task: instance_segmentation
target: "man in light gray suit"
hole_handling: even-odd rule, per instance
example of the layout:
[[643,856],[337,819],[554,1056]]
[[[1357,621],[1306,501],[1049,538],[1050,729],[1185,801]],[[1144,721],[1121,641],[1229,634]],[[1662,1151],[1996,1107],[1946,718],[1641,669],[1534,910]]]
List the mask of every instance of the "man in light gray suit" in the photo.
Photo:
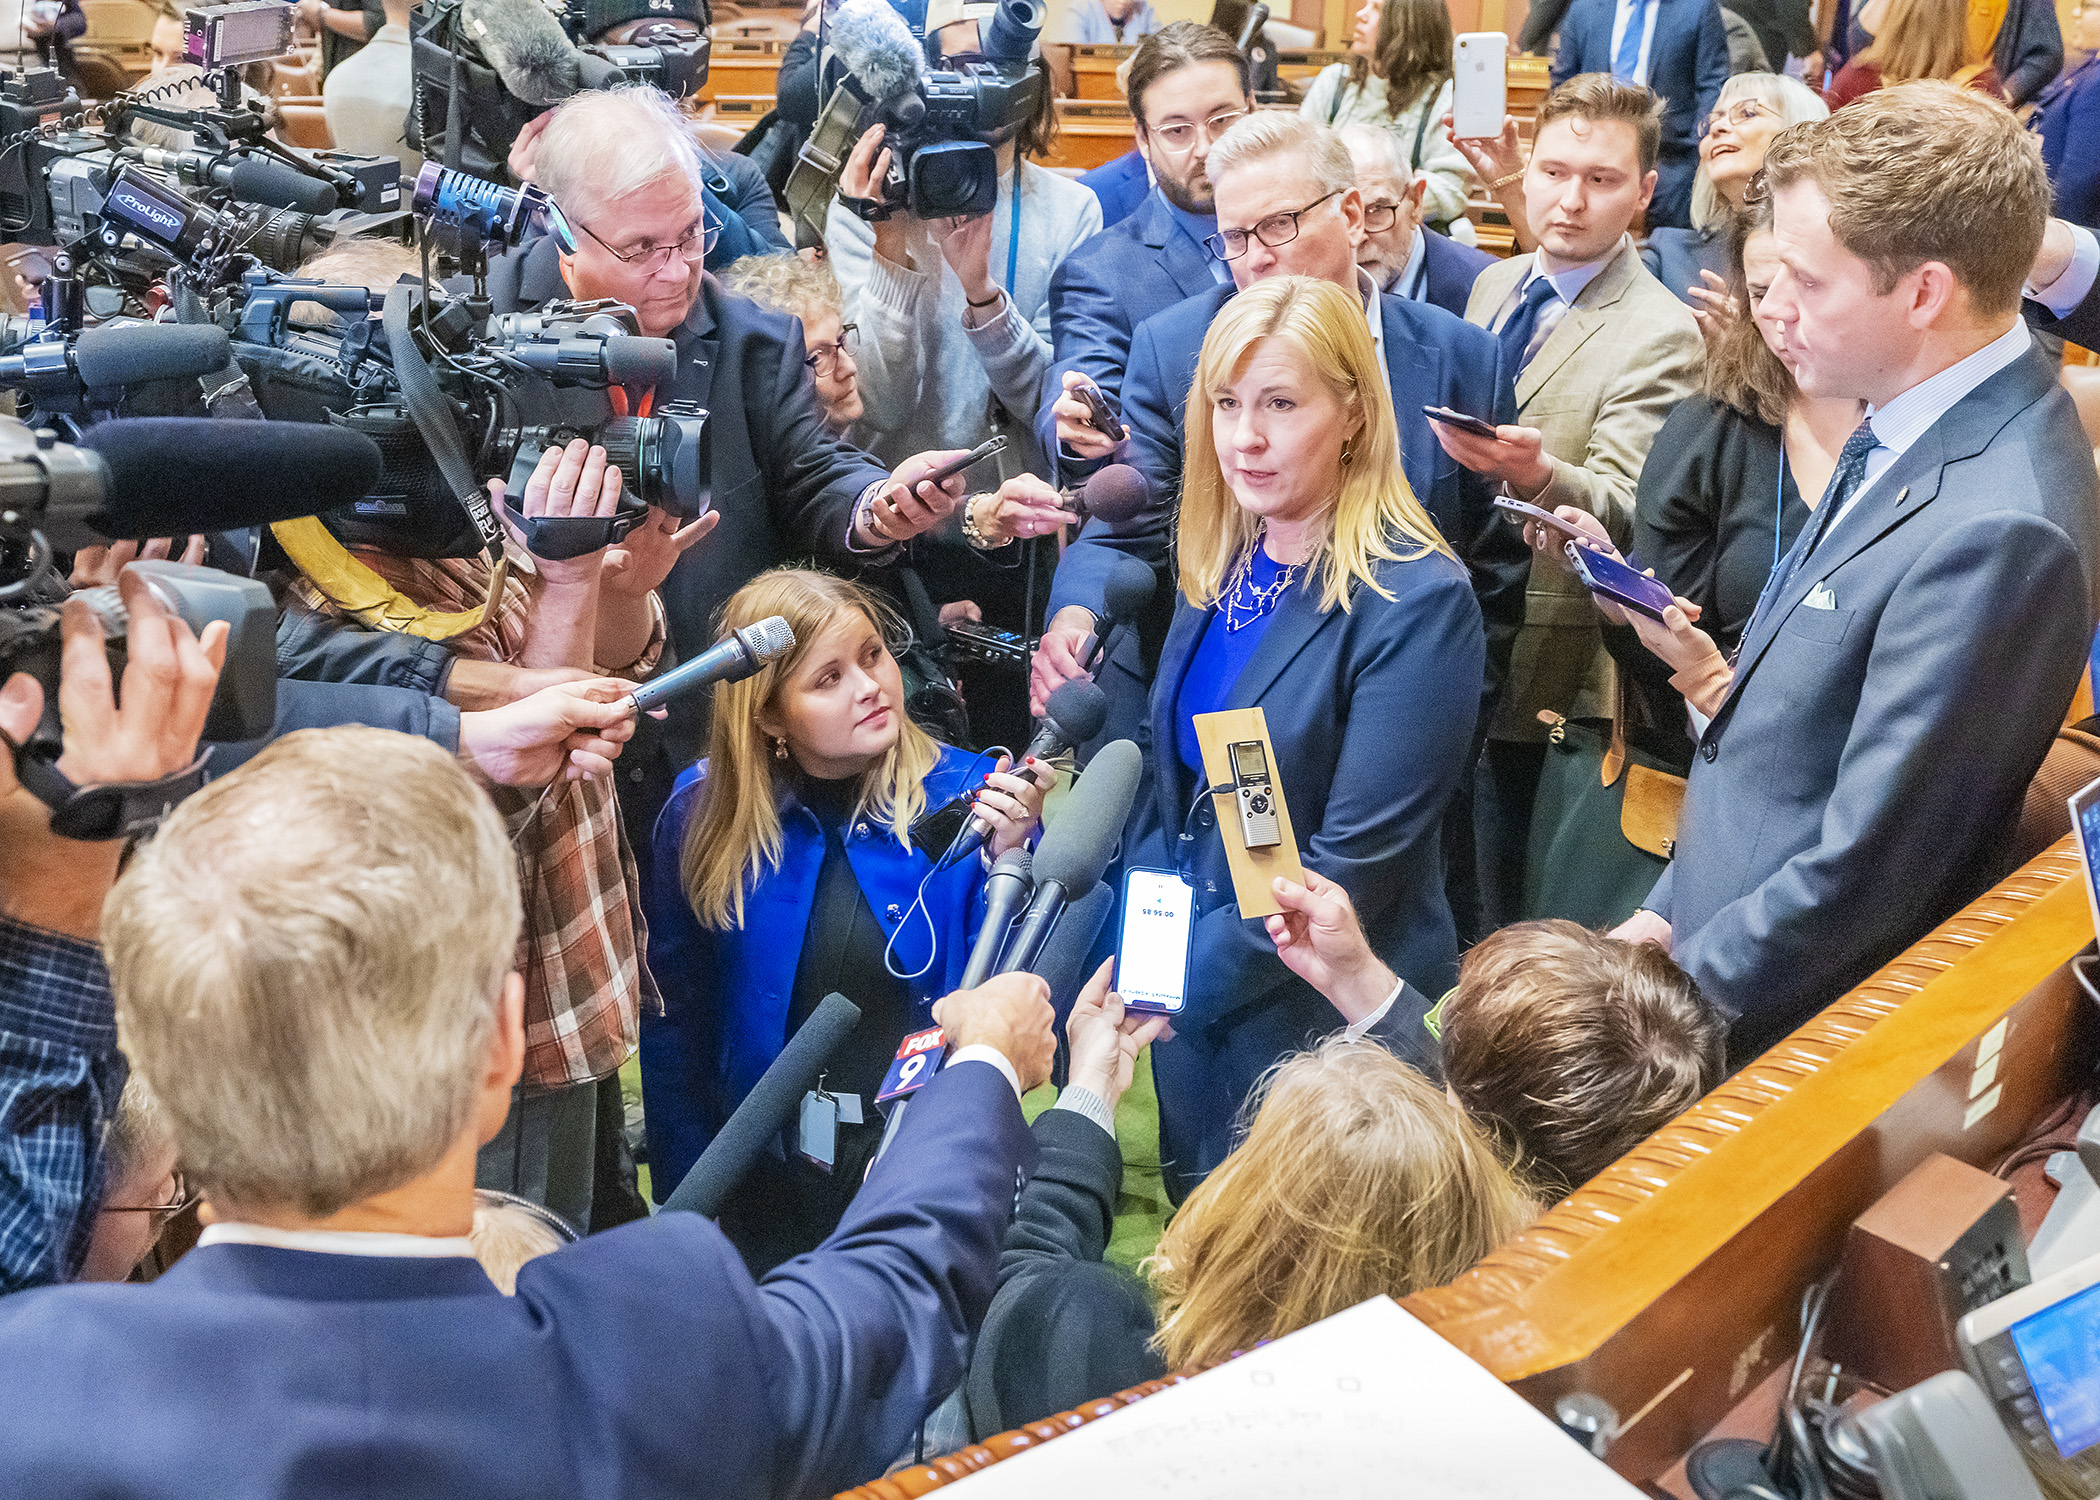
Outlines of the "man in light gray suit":
[[1792,127],[1773,142],[1765,162],[1783,265],[1759,311],[1783,328],[1788,359],[1805,394],[1864,398],[1869,414],[1846,447],[1830,487],[1769,585],[1732,667],[1716,662],[1672,865],[1620,935],[1662,942],[1733,1019],[1731,1061],[1745,1061],[1869,975],[1991,883],[2026,788],[2066,712],[2094,632],[2100,484],[2072,405],[2021,318],[2021,288],[2041,243],[2052,197],[2037,145],[1998,103],[1947,84],[1923,83],[1882,90],[1824,121]]

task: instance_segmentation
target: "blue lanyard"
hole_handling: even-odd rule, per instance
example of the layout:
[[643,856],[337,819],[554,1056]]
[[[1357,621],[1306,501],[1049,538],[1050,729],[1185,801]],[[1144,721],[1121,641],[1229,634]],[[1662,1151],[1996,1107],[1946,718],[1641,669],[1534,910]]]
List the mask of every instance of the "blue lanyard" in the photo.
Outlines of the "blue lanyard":
[[1010,298],[1015,297],[1015,281],[1018,246],[1018,235],[1021,205],[1021,154],[1016,146],[1013,176],[1008,263],[1006,281],[1006,289]]

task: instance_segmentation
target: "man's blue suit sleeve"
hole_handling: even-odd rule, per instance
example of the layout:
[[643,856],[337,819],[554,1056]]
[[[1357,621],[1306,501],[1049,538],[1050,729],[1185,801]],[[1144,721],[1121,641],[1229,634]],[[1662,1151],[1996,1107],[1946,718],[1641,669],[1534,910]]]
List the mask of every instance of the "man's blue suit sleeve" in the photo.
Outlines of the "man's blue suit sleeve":
[[[1866,976],[1886,941],[1869,913],[1906,871],[1945,870],[1947,850],[1993,849],[2034,766],[2010,763],[2047,744],[2082,670],[2090,624],[2089,610],[2063,604],[2086,599],[2087,581],[2076,547],[2060,528],[2038,515],[1998,513],[1968,520],[1935,539],[1911,566],[1881,613],[1855,713],[1822,818],[1822,838],[1692,932],[1674,934],[1673,954],[1706,991],[1735,1015],[1759,1005],[1793,1015],[1828,1003]],[[2021,777],[2009,807],[2004,794],[2014,773]]]
[[1054,361],[1045,374],[1036,419],[1036,434],[1042,453],[1056,454],[1060,478],[1068,483],[1100,468],[1102,461],[1075,458],[1058,450],[1052,405],[1063,395],[1063,373],[1073,369],[1085,374],[1101,389],[1112,407],[1119,409],[1131,338],[1131,326],[1118,296],[1101,273],[1113,263],[1110,257],[1089,252],[1101,243],[1096,235],[1058,265],[1052,276],[1049,298]]
[[877,1474],[906,1447],[915,1428],[963,1377],[969,1343],[995,1293],[998,1261],[1020,1183],[1034,1166],[1036,1148],[1011,1085],[992,1064],[970,1060],[945,1070],[915,1096],[897,1136],[873,1168],[837,1231],[816,1250],[771,1272],[758,1289],[775,1352],[752,1376],[766,1380],[783,1435],[772,1494],[826,1495]]

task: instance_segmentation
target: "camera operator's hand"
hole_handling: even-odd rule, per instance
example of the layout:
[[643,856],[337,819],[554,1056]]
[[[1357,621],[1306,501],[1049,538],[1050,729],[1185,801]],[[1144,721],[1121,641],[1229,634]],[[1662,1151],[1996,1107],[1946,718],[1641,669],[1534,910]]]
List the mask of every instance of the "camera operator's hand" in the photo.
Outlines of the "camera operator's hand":
[[1013,1065],[1024,1093],[1048,1079],[1055,1053],[1054,1018],[1046,982],[1025,972],[996,976],[975,989],[951,993],[933,1006],[933,1020],[944,1029],[953,1048],[985,1044],[1000,1052]]
[[681,555],[709,534],[719,522],[719,513],[712,510],[681,528],[675,516],[653,505],[644,521],[603,554],[602,589],[608,595],[639,599],[661,586]]
[[[75,590],[116,584],[123,568],[135,561],[168,559],[174,552],[175,540],[163,538],[144,542],[120,541],[106,546],[98,545],[81,548],[75,555],[69,582]],[[179,561],[185,565],[200,566],[204,563],[207,539],[200,534],[184,538]]]
[[1102,1098],[1112,1113],[1134,1079],[1135,1060],[1144,1047],[1157,1038],[1172,1036],[1167,1015],[1126,1012],[1121,996],[1111,988],[1114,960],[1105,961],[1077,998],[1065,1025],[1070,1053],[1069,1085],[1087,1088]]
[[527,122],[515,138],[507,159],[507,164],[513,176],[521,183],[533,183],[538,144],[554,114],[551,107]]
[[459,756],[471,769],[493,784],[525,788],[542,787],[556,780],[594,779],[610,775],[623,746],[632,737],[635,719],[625,700],[635,685],[618,679],[596,678],[553,685],[499,709],[461,714]]
[[[884,125],[875,124],[860,136],[840,173],[838,191],[842,197],[879,200],[883,197],[883,184],[891,164],[891,152],[883,144],[886,133]],[[893,265],[908,269],[912,268],[904,222],[900,215],[872,224],[876,253]]]
[[1278,876],[1272,883],[1273,893],[1286,910],[1265,919],[1267,931],[1286,967],[1330,1001],[1350,1025],[1374,1013],[1394,992],[1398,977],[1372,952],[1345,888],[1308,869],[1304,886]]
[[[527,485],[519,507],[526,517],[586,517],[609,518],[616,513],[622,491],[622,476],[617,466],[609,464],[605,449],[577,437],[561,448],[550,448],[543,452]],[[571,559],[549,560],[533,555],[540,578],[549,585],[595,583],[602,569],[603,550]]]
[[[84,600],[70,600],[63,609],[59,704],[64,737],[58,770],[78,786],[156,782],[192,764],[225,653],[227,625],[214,621],[200,638],[161,605],[142,576],[127,571],[117,582],[129,619],[121,708],[113,688],[102,627]],[[100,906],[115,878],[122,840],[93,844],[60,838],[50,832],[51,810],[17,783],[12,755],[0,755],[0,907],[17,920],[90,939],[98,935]],[[17,745],[33,734],[44,708],[43,687],[28,674],[16,674],[0,687],[0,730]]]
[[992,234],[992,215],[985,214],[968,217],[943,217],[927,221],[927,228],[961,284],[968,305],[964,317],[965,327],[980,327],[1000,312],[996,304],[1003,300],[1001,290],[991,278],[989,263]]
[[1116,451],[1118,444],[1089,423],[1090,409],[1077,397],[1071,394],[1076,388],[1094,383],[1083,372],[1068,369],[1061,378],[1065,393],[1053,404],[1057,438],[1061,446],[1072,453],[1088,460],[1106,458]]
[[1049,697],[1062,683],[1089,676],[1080,656],[1093,637],[1095,616],[1079,606],[1065,606],[1052,618],[1039,641],[1030,668],[1030,707],[1032,716],[1041,717],[1046,711]]
[[1064,507],[1060,492],[1035,474],[1021,473],[1007,480],[995,494],[974,496],[969,501],[977,529],[993,541],[1006,542],[1055,533],[1075,518]]
[[880,490],[861,518],[862,542],[872,550],[906,540],[928,530],[953,514],[965,496],[966,476],[958,472],[936,485],[921,481],[943,464],[963,456],[969,450],[946,450],[918,454],[904,461],[892,473],[891,482]]

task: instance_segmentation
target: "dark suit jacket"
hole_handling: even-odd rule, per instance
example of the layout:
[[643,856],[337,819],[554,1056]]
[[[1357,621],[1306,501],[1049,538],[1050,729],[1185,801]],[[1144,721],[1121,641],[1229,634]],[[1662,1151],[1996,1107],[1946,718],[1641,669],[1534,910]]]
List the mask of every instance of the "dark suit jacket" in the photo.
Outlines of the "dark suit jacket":
[[196,1250],[150,1286],[68,1286],[21,1294],[0,1303],[0,1398],[9,1416],[0,1454],[0,1493],[23,1496],[396,1497],[756,1496],[825,1494],[877,1475],[962,1373],[968,1338],[988,1303],[1019,1172],[1032,1165],[1035,1149],[1007,1080],[983,1063],[949,1068],[917,1095],[894,1150],[872,1172],[837,1234],[756,1286],[712,1222],[676,1212],[595,1236],[525,1265],[507,1299],[472,1260],[371,1258],[226,1244]]
[[[1317,582],[1287,592],[1225,706],[1263,708],[1278,777],[1304,864],[1349,889],[1371,947],[1418,990],[1438,996],[1455,981],[1456,937],[1444,887],[1439,839],[1444,812],[1470,763],[1486,650],[1479,609],[1462,568],[1440,554],[1380,565],[1376,573],[1391,599],[1359,585],[1347,611],[1320,611]],[[1164,1169],[1176,1201],[1231,1149],[1235,1117],[1253,1083],[1268,1065],[1338,1028],[1333,1007],[1282,965],[1260,921],[1240,916],[1209,796],[1195,804],[1190,872],[1198,900],[1186,1006],[1174,1019],[1175,1037],[1153,1049]],[[1178,598],[1140,743],[1151,752],[1124,842],[1130,867],[1177,868],[1177,842],[1198,790],[1175,749],[1179,689],[1211,612]]]
[[[1657,187],[1647,215],[1648,227],[1688,227],[1700,123],[1713,108],[1730,71],[1725,27],[1717,0],[1658,0],[1649,50],[1649,85],[1665,101]],[[1579,74],[1613,71],[1612,40],[1617,0],[1574,0],[1561,23],[1559,46],[1549,72],[1554,87]]]
[[[1831,529],[1801,572],[1744,632],[1732,691],[1704,734],[1693,763],[1674,858],[1646,905],[1672,922],[1674,956],[1732,1017],[1731,1058],[1745,1061],[1899,953],[1999,875],[2003,842],[2071,699],[2093,634],[2100,487],[2072,403],[2036,350],[1968,394],[1919,438]],[[1818,589],[1835,596],[1830,609],[1804,603]]]
[[2096,280],[2083,301],[2060,320],[2041,304],[2031,301],[2024,303],[2023,312],[2030,326],[2040,331],[2050,333],[2087,348],[2100,347],[2100,280]]
[[1042,453],[1057,454],[1060,476],[1068,482],[1099,466],[1060,454],[1051,407],[1062,393],[1064,372],[1077,369],[1092,378],[1114,408],[1118,406],[1135,327],[1151,316],[1218,285],[1207,248],[1193,238],[1157,190],[1152,190],[1132,213],[1077,247],[1054,271],[1049,295],[1055,364],[1046,373],[1037,416],[1037,437]]
[[1104,227],[1111,227],[1135,211],[1144,201],[1151,188],[1148,171],[1141,155],[1135,149],[1081,175],[1079,181],[1094,192],[1101,205]]
[[1425,282],[1422,300],[1463,319],[1473,284],[1482,270],[1494,263],[1496,257],[1424,226],[1420,231],[1425,237]]
[[[846,546],[853,508],[865,487],[887,477],[887,471],[865,453],[828,433],[805,358],[799,322],[727,292],[709,275],[684,324],[673,335],[679,357],[676,385],[658,398],[692,400],[708,411],[712,502],[722,519],[707,540],[681,557],[661,590],[676,653],[688,659],[713,642],[718,609],[736,589],[766,569],[810,557],[824,565],[851,570],[875,559]],[[497,313],[527,308],[566,294],[552,238],[541,237],[492,262],[488,290]],[[696,727],[704,721],[704,695],[684,695],[671,703],[671,728],[685,764],[703,752]]]
[[[1492,692],[1523,616],[1530,559],[1520,534],[1492,508],[1492,485],[1452,460],[1434,438],[1422,408],[1436,403],[1503,422],[1515,421],[1513,387],[1494,337],[1435,306],[1381,293],[1385,356],[1407,478],[1417,497],[1470,571],[1487,625],[1492,680],[1484,680],[1483,698]],[[1133,556],[1153,567],[1159,580],[1151,609],[1140,624],[1141,650],[1113,659],[1101,679],[1111,703],[1110,733],[1134,733],[1146,687],[1128,678],[1132,666],[1149,675],[1164,640],[1177,585],[1171,554],[1183,465],[1183,431],[1188,390],[1209,324],[1236,288],[1224,283],[1137,325],[1123,391],[1123,415],[1131,434],[1124,460],[1142,471],[1152,488],[1152,505],[1140,516],[1115,528],[1090,520],[1059,563],[1053,586],[1050,611],[1076,604],[1100,614],[1107,575],[1118,555]]]

